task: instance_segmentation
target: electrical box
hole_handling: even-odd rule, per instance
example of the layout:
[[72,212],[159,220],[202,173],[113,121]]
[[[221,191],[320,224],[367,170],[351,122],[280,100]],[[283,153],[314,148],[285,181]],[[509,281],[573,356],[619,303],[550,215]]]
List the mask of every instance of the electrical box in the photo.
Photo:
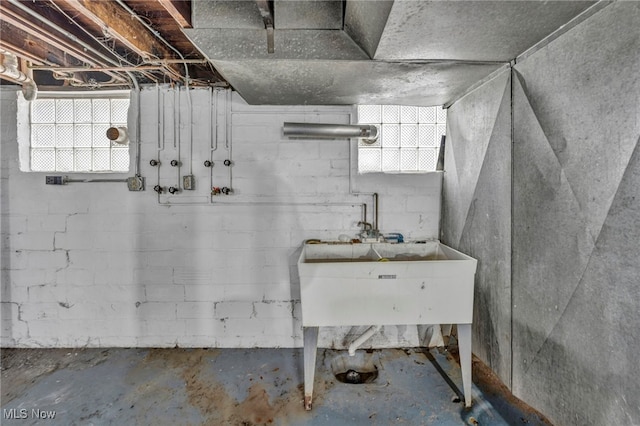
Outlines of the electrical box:
[[195,180],[194,175],[186,175],[184,176],[183,177],[183,189],[186,190],[195,190]]
[[46,185],[63,185],[66,183],[64,178],[62,177],[64,176],[46,176],[45,181]]
[[145,181],[144,177],[138,176],[135,176],[127,178],[127,186],[129,190],[130,191],[144,191],[145,187]]

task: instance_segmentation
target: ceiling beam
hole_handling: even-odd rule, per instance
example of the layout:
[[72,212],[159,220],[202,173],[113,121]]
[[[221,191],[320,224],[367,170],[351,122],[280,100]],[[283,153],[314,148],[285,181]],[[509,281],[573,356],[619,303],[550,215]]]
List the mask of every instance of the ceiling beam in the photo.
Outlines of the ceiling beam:
[[[55,64],[65,66],[70,66],[86,64],[95,67],[105,67],[104,61],[59,35],[54,31],[48,31],[42,26],[13,9],[5,2],[0,2],[2,37],[1,43],[6,49],[21,57],[37,63]],[[110,72],[104,72],[113,79],[120,81],[126,81],[123,76]]]
[[[63,53],[55,55],[60,63],[67,65],[68,60],[65,56],[65,53],[75,58],[80,61],[93,66],[104,64],[79,48],[75,45],[57,36],[51,32],[46,31],[42,26],[38,25],[31,20],[25,18],[5,5],[7,4],[1,1],[0,6],[0,12],[2,12],[2,20],[32,37],[31,45],[39,43],[33,41],[36,39],[50,46],[42,46],[42,52],[46,57],[47,51],[47,47],[52,47]],[[3,39],[12,40],[12,31],[3,32]],[[15,40],[13,44],[19,45]],[[22,41],[26,44],[27,40]],[[33,49],[25,49],[30,51]]]
[[37,65],[54,65],[64,60],[64,52],[47,45],[40,40],[35,40],[28,34],[11,25],[6,22],[0,22],[0,33],[2,33],[2,38],[0,38],[0,48],[10,52],[21,58],[26,59]]
[[175,20],[182,28],[192,28],[191,15],[191,2],[184,0],[157,0],[160,4]]
[[[173,58],[172,52],[144,27],[140,22],[115,2],[107,1],[77,0],[61,0],[69,5],[102,28],[120,43],[140,56],[145,60],[156,59],[168,59]],[[176,64],[167,65],[176,75],[183,75],[182,69]],[[171,79],[176,79],[174,75],[170,75]]]

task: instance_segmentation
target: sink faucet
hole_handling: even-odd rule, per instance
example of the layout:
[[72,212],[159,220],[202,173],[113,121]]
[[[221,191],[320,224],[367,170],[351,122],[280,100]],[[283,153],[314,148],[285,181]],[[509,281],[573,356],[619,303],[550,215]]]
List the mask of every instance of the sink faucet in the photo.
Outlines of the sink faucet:
[[362,233],[367,233],[367,232],[372,230],[372,226],[371,223],[364,221],[359,221],[357,225],[360,226],[362,225],[363,226]]
[[363,226],[363,228],[359,234],[361,239],[378,238],[379,236],[379,231],[375,230],[372,225],[371,223],[364,221],[360,221],[359,223],[358,221],[358,226]]

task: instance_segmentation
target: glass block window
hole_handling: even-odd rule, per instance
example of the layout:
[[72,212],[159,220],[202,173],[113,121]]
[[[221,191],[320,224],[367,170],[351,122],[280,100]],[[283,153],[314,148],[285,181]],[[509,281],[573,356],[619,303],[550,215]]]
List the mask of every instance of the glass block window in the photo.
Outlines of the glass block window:
[[129,168],[129,147],[109,140],[106,135],[108,127],[126,127],[129,104],[128,93],[114,97],[109,97],[93,92],[85,95],[74,93],[72,98],[67,96],[51,98],[41,97],[30,103],[30,171],[63,172],[127,172]]
[[379,134],[378,140],[371,145],[359,139],[358,154],[358,169],[360,173],[382,172],[391,173],[422,173],[435,171],[442,137],[446,132],[446,111],[440,107],[426,107],[391,105],[357,105],[358,124],[373,124],[377,126]]

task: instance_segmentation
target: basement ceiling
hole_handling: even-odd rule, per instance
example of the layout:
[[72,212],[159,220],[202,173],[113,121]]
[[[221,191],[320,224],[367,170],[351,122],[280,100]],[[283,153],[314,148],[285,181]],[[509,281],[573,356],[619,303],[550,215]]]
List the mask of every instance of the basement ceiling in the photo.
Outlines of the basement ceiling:
[[162,83],[185,84],[187,75],[190,86],[223,86],[229,84],[251,104],[353,104],[364,103],[428,105],[445,105],[598,2],[591,1],[435,1],[397,0],[393,1],[329,0],[212,0],[206,1],[154,0],[39,0],[35,1],[3,0],[0,4],[0,48],[21,58],[21,69],[34,77],[41,89],[108,88],[133,86],[132,76],[140,83]]
[[253,2],[230,3],[226,1],[194,2],[193,28],[184,31],[247,102],[254,104],[352,104],[365,103],[429,105],[442,105],[454,99],[475,83],[492,73],[596,3],[585,1],[425,1],[406,0],[384,1],[301,1],[275,0],[274,53],[268,53],[265,24],[260,18],[259,6]]
[[133,86],[132,76],[139,83],[165,83],[183,84],[188,71],[191,85],[206,85],[227,84],[220,75],[183,33],[182,28],[191,27],[191,2],[170,0],[133,0],[129,1],[107,0],[1,0],[0,5],[0,49],[15,55],[21,60],[21,71],[33,77],[41,90],[108,89]]

